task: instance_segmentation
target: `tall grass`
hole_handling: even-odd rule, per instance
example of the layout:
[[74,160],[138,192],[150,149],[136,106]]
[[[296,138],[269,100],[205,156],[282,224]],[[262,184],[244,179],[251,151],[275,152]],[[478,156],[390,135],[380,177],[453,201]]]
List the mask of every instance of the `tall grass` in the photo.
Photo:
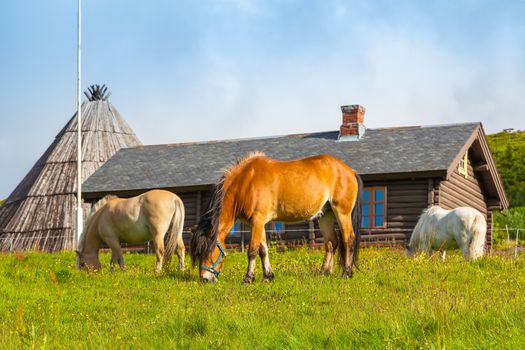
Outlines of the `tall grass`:
[[170,272],[157,276],[153,274],[154,256],[127,254],[128,271],[111,273],[107,269],[109,255],[101,256],[107,267],[100,273],[79,273],[74,268],[74,255],[70,253],[52,254],[37,253],[0,255],[0,348],[78,348],[82,349],[101,348],[233,348],[284,349],[329,348],[413,349],[420,348],[511,349],[525,348],[525,260],[491,256],[474,263],[465,262],[459,254],[448,254],[446,262],[422,257],[410,260],[399,250],[365,249],[361,257],[361,272],[356,272],[353,279],[343,281],[338,274],[328,277],[317,274],[322,258],[321,252],[306,250],[270,254],[277,279],[272,283],[263,283],[259,267],[256,284],[241,285],[246,266],[246,256],[239,253],[229,254],[218,284],[198,283],[195,269],[188,273]]

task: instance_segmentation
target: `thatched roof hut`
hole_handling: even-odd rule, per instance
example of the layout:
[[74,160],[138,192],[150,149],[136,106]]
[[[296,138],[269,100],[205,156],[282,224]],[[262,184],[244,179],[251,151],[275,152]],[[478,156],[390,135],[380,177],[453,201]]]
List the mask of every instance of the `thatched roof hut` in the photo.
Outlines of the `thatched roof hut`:
[[[55,251],[73,248],[74,242],[76,194],[77,130],[77,117],[76,113],[58,134],[53,142],[7,199],[4,205],[0,206],[0,250],[5,251],[38,249],[36,250]],[[88,100],[82,104],[82,180],[86,179],[121,148],[141,145],[140,141],[116,109],[107,99],[109,95],[106,86],[91,86],[87,95]],[[85,215],[89,210],[89,204],[84,207]]]

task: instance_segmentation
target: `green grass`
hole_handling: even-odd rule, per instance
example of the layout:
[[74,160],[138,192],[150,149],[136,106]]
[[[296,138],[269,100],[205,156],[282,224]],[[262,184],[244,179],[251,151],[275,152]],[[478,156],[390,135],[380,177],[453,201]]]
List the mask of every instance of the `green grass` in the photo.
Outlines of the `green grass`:
[[75,271],[73,253],[47,254],[39,253],[0,255],[0,348],[97,349],[237,348],[282,349],[326,348],[361,348],[390,349],[407,348],[466,349],[525,348],[525,257],[514,259],[495,256],[486,257],[475,263],[465,262],[459,254],[449,254],[445,263],[436,258],[407,259],[400,250],[364,249],[361,256],[361,272],[356,272],[353,279],[343,281],[338,274],[328,277],[317,275],[323,255],[318,251],[302,250],[270,254],[276,277],[274,283],[262,283],[261,268],[257,268],[257,282],[252,285],[240,284],[246,268],[245,254],[233,253],[228,256],[219,284],[211,285],[198,282],[195,268],[188,273],[172,272],[157,276],[153,274],[154,256],[127,254],[128,272],[108,273],[109,254],[101,256],[105,269],[100,273],[82,273]]

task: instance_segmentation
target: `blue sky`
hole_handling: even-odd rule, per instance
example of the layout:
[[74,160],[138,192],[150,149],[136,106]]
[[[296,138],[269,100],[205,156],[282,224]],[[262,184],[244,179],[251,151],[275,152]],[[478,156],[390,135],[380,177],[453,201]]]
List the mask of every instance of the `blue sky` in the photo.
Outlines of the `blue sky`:
[[[341,119],[339,105],[359,103],[367,107],[366,126],[374,127],[482,121],[488,133],[506,128],[525,129],[525,1],[362,1],[323,0],[319,1],[270,0],[116,1],[90,0],[83,3],[83,89],[94,83],[108,84],[112,94],[110,99],[145,144],[163,143],[271,135],[338,129]],[[76,110],[76,1],[54,0],[0,1],[0,165],[0,198],[7,197]]]

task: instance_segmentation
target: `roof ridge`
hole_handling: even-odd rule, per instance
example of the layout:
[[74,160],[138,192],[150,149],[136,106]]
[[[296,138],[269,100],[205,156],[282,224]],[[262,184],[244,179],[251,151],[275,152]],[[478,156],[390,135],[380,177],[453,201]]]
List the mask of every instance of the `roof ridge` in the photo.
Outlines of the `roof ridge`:
[[474,125],[478,125],[482,122],[478,121],[476,122],[472,122],[452,123],[434,124],[420,125],[406,126],[392,127],[370,128],[365,129],[367,130],[389,130],[410,129],[420,129],[435,128],[446,127],[455,126]]
[[[329,130],[328,131],[306,132],[289,134],[262,136],[246,137],[222,139],[218,139],[203,141],[192,141],[168,143],[141,145],[130,147],[131,148],[167,147],[179,147],[191,145],[206,145],[216,143],[246,141],[253,141],[269,139],[274,139],[287,137],[304,138],[309,136],[340,132],[337,130]],[[391,127],[373,128],[366,128],[367,131],[384,130],[420,129],[434,128],[454,126],[473,125],[478,125],[482,122],[476,122],[449,123],[445,124],[423,125]]]
[[285,137],[289,137],[303,135],[307,135],[318,134],[317,132],[315,133],[306,133],[290,134],[280,135],[266,136],[248,137],[242,138],[220,139],[204,141],[189,141],[185,142],[173,143],[155,144],[135,146],[130,148],[140,148],[159,147],[172,146],[174,147],[192,145],[198,145],[202,144],[203,145],[216,143],[227,142],[250,141],[262,140],[269,139],[275,139]]

